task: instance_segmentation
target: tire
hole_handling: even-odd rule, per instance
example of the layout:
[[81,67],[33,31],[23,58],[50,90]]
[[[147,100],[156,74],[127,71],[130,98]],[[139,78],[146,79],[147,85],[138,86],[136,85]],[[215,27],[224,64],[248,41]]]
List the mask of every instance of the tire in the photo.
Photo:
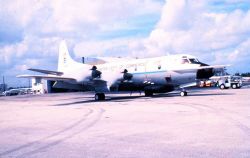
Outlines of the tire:
[[185,97],[183,96],[187,96],[187,92],[185,91],[181,91],[180,94],[180,96]]
[[100,100],[100,96],[99,93],[96,93],[95,96],[95,101],[99,101]]
[[225,89],[226,88],[224,84],[222,84],[218,87],[220,87],[220,89]]
[[237,88],[241,88],[240,84],[238,82],[237,87]]
[[104,93],[100,93],[100,100],[105,100],[105,94]]
[[145,96],[153,96],[153,92],[149,91],[145,91]]
[[236,89],[237,87],[236,83],[235,85],[234,83],[232,86],[233,89]]
[[105,94],[103,93],[96,93],[95,96],[95,101],[105,100]]

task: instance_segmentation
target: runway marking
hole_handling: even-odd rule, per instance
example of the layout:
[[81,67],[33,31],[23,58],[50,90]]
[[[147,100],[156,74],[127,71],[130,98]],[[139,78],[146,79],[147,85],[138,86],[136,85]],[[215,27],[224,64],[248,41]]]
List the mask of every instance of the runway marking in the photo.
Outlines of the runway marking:
[[[37,148],[30,151],[23,153],[20,155],[14,157],[24,157],[35,154],[36,153],[44,149],[51,147],[60,143],[70,138],[71,138],[85,130],[86,130],[91,127],[95,124],[100,120],[102,116],[105,111],[104,109],[99,109],[99,110],[96,115],[92,119],[91,114],[96,111],[89,109],[89,112],[86,113],[83,117],[83,118],[71,125],[65,128],[46,137],[31,142],[20,146],[16,148],[0,153],[0,157],[3,156],[7,155],[11,155],[23,149],[32,148]],[[89,116],[92,120],[84,126],[80,126],[83,127],[78,129],[77,128],[80,124],[85,122],[86,120],[88,121],[87,117],[88,118]],[[52,138],[55,139],[56,137],[60,137],[56,139],[58,140],[52,140],[52,142],[46,144],[46,142],[44,143],[47,145],[43,145],[44,141],[47,141]],[[63,134],[64,133],[66,133],[66,135],[67,136],[59,136]],[[77,131],[73,132],[71,132],[71,131],[75,129]],[[70,132],[72,133],[68,133],[68,134],[66,132]],[[37,146],[39,147],[34,147]]]

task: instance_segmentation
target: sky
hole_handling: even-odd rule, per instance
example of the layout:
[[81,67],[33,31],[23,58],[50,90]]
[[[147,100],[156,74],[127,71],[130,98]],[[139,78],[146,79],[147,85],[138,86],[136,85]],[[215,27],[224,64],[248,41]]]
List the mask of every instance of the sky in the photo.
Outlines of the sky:
[[39,68],[44,69],[57,70],[58,46],[61,40],[66,40],[70,52],[74,59],[80,61],[82,56],[89,57],[101,56],[106,57],[137,57],[142,58],[151,57],[155,57],[163,55],[184,53],[197,56],[200,61],[210,64],[228,64],[232,65],[228,69],[231,73],[240,72],[250,72],[250,0],[192,0],[116,0],[112,1],[104,0],[11,0],[0,0],[0,84],[2,76],[5,76],[5,80],[9,86],[27,86],[27,79],[15,78],[15,75],[33,73],[27,71],[27,68]]

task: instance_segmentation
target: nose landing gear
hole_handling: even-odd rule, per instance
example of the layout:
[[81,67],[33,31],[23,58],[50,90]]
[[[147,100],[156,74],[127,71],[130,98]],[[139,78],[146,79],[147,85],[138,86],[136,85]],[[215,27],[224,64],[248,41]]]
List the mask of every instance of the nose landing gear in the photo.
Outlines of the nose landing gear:
[[180,96],[185,97],[183,96],[187,96],[187,91],[183,90],[180,92]]

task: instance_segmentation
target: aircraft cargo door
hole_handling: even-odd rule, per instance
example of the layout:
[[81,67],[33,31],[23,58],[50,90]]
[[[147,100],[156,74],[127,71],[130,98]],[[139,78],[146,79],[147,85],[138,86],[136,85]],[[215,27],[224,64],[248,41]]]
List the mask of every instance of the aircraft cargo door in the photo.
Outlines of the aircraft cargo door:
[[162,64],[161,60],[155,60],[151,61],[149,60],[146,65],[146,69],[145,72],[146,70],[145,77],[146,81],[152,84],[164,84],[166,83],[165,78],[166,74],[166,70],[163,69],[165,69],[163,64]]
[[146,64],[145,70],[146,74],[145,72],[145,77],[146,81],[149,81],[150,82],[153,76],[154,71],[155,73],[156,68],[154,66],[154,62],[152,61],[147,61]]

